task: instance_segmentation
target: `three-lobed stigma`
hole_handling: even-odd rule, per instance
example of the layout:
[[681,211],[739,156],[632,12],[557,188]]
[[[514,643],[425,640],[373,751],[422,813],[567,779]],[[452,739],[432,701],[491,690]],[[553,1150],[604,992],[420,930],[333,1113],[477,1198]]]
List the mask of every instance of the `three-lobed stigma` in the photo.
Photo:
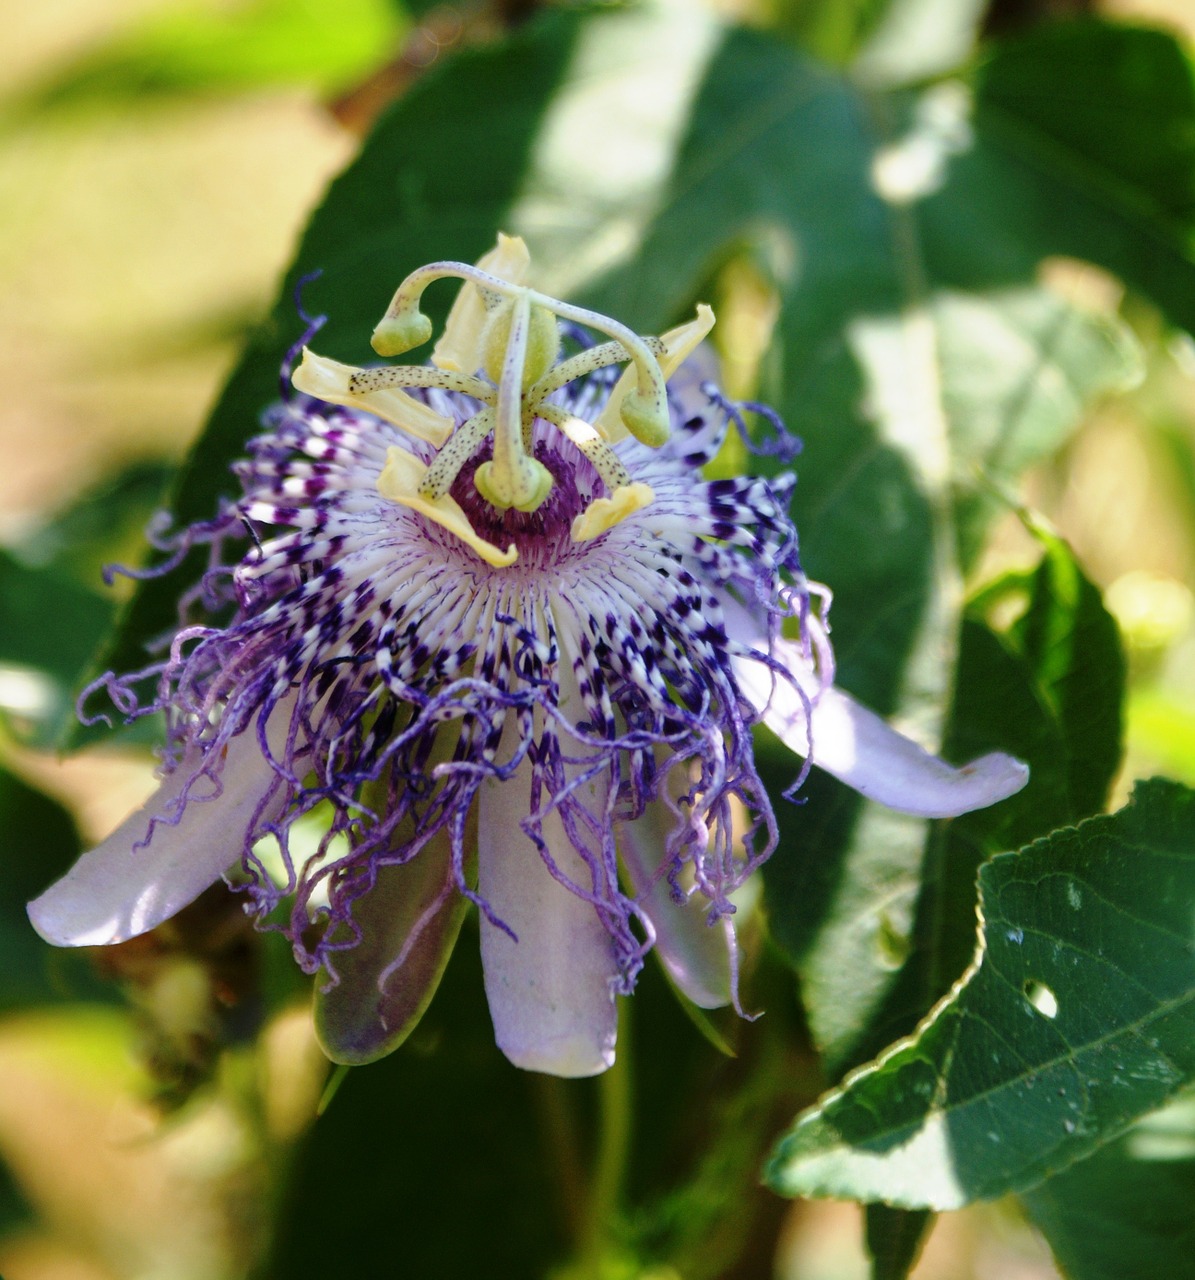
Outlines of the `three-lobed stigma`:
[[[492,436],[492,457],[476,468],[473,481],[480,496],[497,510],[536,511],[554,487],[552,475],[531,453],[535,418],[553,423],[590,461],[608,494],[593,500],[573,523],[572,538],[580,543],[596,537],[654,499],[650,487],[634,481],[612,445],[629,434],[648,446],[660,447],[670,431],[666,381],[711,329],[715,318],[709,307],[699,306],[694,320],[657,338],[644,338],[610,317],[549,297],[526,285],[530,257],[521,238],[500,235],[496,248],[474,265],[449,261],[432,263],[413,272],[402,281],[371,339],[375,351],[390,358],[430,340],[433,326],[418,308],[424,290],[437,279],[454,278],[463,282],[429,365],[356,369],[307,352],[293,379],[296,388],[333,403],[355,405],[396,424],[439,449],[429,465],[410,457],[390,460],[377,485],[385,498],[418,511],[463,539],[491,564],[506,565],[515,559],[514,547],[502,549],[480,539],[449,492],[465,463]],[[549,402],[549,396],[575,380],[620,363],[628,365],[599,415],[591,423]],[[438,414],[407,391],[432,387],[472,397],[483,407],[459,426]],[[561,320],[593,330],[610,340],[561,359]]]

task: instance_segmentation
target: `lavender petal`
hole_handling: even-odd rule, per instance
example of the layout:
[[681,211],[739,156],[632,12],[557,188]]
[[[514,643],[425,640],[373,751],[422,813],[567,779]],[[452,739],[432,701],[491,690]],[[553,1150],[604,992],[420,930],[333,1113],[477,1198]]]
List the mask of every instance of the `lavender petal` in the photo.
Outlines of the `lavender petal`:
[[188,751],[146,804],[98,846],[82,856],[73,868],[27,907],[34,928],[46,941],[59,946],[93,946],[122,942],[146,932],[184,908],[242,857],[250,827],[277,815],[261,811],[261,802],[276,777],[272,763],[262,754],[254,726],[230,740],[224,760],[218,765],[217,782],[203,772],[205,758],[196,748]]
[[764,721],[790,749],[866,796],[895,810],[929,818],[952,817],[991,805],[1020,791],[1029,779],[1028,766],[1011,756],[993,752],[960,767],[952,767],[899,732],[833,685],[819,690],[814,673],[798,645],[782,640],[775,642],[773,656],[789,671],[796,685],[776,675],[762,662],[740,657],[735,660],[736,675],[744,693],[762,715]]
[[698,891],[682,902],[675,902],[667,874],[658,875],[673,822],[673,814],[662,801],[653,802],[639,820],[622,824],[620,831],[620,851],[639,906],[655,933],[655,948],[668,975],[683,994],[700,1008],[718,1008],[732,1003],[732,951],[737,946],[729,917],[709,922],[710,902]]
[[[507,781],[489,777],[482,786],[479,811],[478,892],[493,914],[516,936],[512,937],[483,912],[481,919],[481,950],[486,992],[499,1048],[515,1066],[565,1077],[594,1076],[613,1064],[617,1019],[613,988],[619,973],[612,941],[594,906],[556,879],[520,823],[528,815],[532,767],[525,761]],[[558,817],[552,812],[543,818],[542,834],[557,868],[587,891],[592,887],[589,869],[570,842]]]

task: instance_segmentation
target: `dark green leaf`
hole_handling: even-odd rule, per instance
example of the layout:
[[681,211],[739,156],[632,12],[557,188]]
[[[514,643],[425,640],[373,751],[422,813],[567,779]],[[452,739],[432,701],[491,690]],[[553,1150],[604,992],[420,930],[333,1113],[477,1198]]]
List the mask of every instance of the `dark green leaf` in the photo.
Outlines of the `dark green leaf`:
[[[969,610],[956,704],[946,746],[953,758],[968,758],[1002,742],[1031,765],[1031,779],[1024,791],[994,811],[966,815],[950,827],[956,847],[971,845],[989,853],[1021,845],[1058,826],[1074,823],[1102,810],[1121,759],[1126,668],[1118,630],[1096,587],[1084,575],[1066,544],[1046,531],[1036,531],[1045,553],[1035,572],[1008,575],[981,593]],[[1007,630],[992,633],[985,620],[1002,616]]]
[[[833,1079],[888,1041],[888,1018],[884,1011],[913,947],[919,895],[926,856],[928,823],[867,803],[836,781],[814,773],[801,791],[803,803],[798,809],[780,802],[781,847],[763,869],[770,931],[778,947],[797,972],[813,1038],[824,1057],[828,1078]],[[792,779],[792,764],[781,764],[769,751],[764,776],[773,795]]]
[[1167,32],[1092,21],[1042,25],[1027,38],[1007,43],[983,70],[981,81],[984,109],[1000,113],[1035,138],[1024,142],[1027,150],[1050,145],[1069,159],[1068,175],[1090,192],[1103,190],[1106,204],[1117,204],[1159,230],[1170,232],[1179,243],[1195,226],[1195,74],[1179,43]]
[[1192,1280],[1195,1269],[1195,1100],[1187,1095],[1139,1123],[1113,1143],[1026,1194],[1023,1201],[1032,1220],[1045,1235],[1069,1280],[1149,1280],[1164,1275],[1170,1280]]
[[80,841],[72,818],[57,802],[28,785],[7,770],[0,767],[0,864],[4,869],[0,899],[0,1011],[65,998],[74,999],[103,993],[101,983],[93,978],[86,958],[79,954],[51,950],[36,935],[26,915],[25,904],[70,867],[80,851]]
[[111,623],[113,604],[55,569],[29,569],[6,552],[0,551],[0,599],[4,600],[0,621],[0,714],[16,736],[35,746],[54,746],[74,722],[75,697],[99,639]]
[[733,1059],[712,1048],[691,1028],[659,966],[649,964],[629,1005],[630,1037],[620,1038],[620,1052],[629,1052],[633,1070],[633,1147],[628,1164],[624,1236],[641,1265],[633,1274],[650,1273],[650,1262],[692,1280],[750,1280],[772,1272],[778,1237],[784,1232],[784,1205],[759,1185],[758,1170],[777,1130],[791,1113],[790,1100],[815,1096],[819,1086],[813,1054],[801,1029],[787,970],[767,951],[754,967],[745,997],[750,1007],[766,1009],[766,1016],[748,1023],[727,1010],[714,1015],[736,1050]]
[[[1020,794],[994,807],[939,825],[926,842],[925,824],[867,806],[841,786],[824,779],[812,780],[804,809],[780,811],[785,833],[782,852],[764,868],[774,935],[800,974],[813,1029],[832,1075],[877,1053],[894,1038],[907,1033],[959,975],[972,955],[976,870],[985,858],[1100,811],[1120,758],[1125,667],[1116,625],[1063,542],[1042,532],[1043,560],[1033,573],[1011,575],[981,594],[963,628],[955,703],[945,742],[946,757],[962,762],[994,749],[1008,750],[1031,765],[1030,782]],[[981,619],[999,613],[1009,630],[995,633]],[[769,752],[770,775],[777,785],[785,776]],[[825,854],[826,850],[847,849],[847,862]]]
[[882,1204],[870,1204],[865,1208],[866,1246],[872,1260],[872,1280],[905,1280],[920,1255],[927,1235],[933,1224],[933,1215],[927,1211],[895,1209]]
[[331,1268],[338,1275],[480,1276],[484,1275],[539,1276],[564,1253],[563,1215],[578,1208],[567,1200],[577,1190],[559,1177],[552,1144],[552,1094],[569,1086],[512,1068],[496,1049],[484,1000],[475,931],[467,929],[428,1012],[405,1046],[378,1063],[350,1070],[305,1143],[278,1223],[274,1256],[264,1274],[296,1280],[324,1280]]
[[[1190,288],[1193,219],[1192,182],[1195,129],[1195,89],[1190,62],[1169,34],[1102,22],[1042,24],[1025,39],[995,46],[978,77],[974,112],[975,145],[958,155],[944,189],[924,204],[927,261],[932,274],[972,288],[992,287],[1024,277],[1045,254],[1061,254],[1092,261],[1109,269],[1160,307],[1174,324],[1195,332],[1195,293]],[[993,234],[966,247],[956,228],[991,225]]]
[[1195,897],[1195,793],[1170,782],[1140,784],[1129,807],[1109,817],[1098,817],[991,861],[980,872],[982,936],[973,966],[956,992],[935,1010],[912,1039],[897,1046],[803,1116],[782,1142],[767,1172],[769,1184],[784,1194],[847,1196],[910,1208],[947,1208],[1033,1186],[1101,1147],[1195,1078],[1195,941],[1191,907]]

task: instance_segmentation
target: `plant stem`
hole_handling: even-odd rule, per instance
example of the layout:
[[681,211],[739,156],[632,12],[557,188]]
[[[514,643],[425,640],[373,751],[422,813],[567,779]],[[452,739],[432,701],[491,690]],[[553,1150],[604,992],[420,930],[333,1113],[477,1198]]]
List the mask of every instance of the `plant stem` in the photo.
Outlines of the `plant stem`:
[[633,1102],[629,1001],[619,1001],[617,1052],[614,1064],[598,1078],[599,1123],[593,1178],[591,1182],[587,1215],[581,1241],[580,1257],[596,1278],[600,1273],[600,1263],[608,1248],[610,1231],[618,1212],[631,1145]]

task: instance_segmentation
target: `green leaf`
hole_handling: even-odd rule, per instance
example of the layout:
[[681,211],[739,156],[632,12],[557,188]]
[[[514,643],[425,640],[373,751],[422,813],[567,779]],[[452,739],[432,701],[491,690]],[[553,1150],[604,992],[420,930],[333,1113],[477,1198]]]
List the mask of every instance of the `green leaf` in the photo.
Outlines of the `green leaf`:
[[[867,803],[843,786],[816,772],[802,788],[800,809],[780,804],[781,846],[763,870],[770,935],[797,974],[813,1040],[824,1057],[828,1078],[834,1079],[889,1041],[886,1008],[913,947],[929,824]],[[761,759],[769,791],[776,795],[792,778],[792,766],[769,751]]]
[[[1030,782],[1023,792],[993,810],[964,815],[951,824],[952,858],[965,858],[968,847],[983,855],[1022,845],[1055,828],[1077,822],[1102,810],[1122,758],[1126,669],[1118,628],[1095,586],[1084,574],[1067,545],[1047,530],[1032,528],[1045,553],[1035,571],[1010,573],[981,591],[969,606],[956,701],[946,745],[951,758],[970,758],[1001,743],[1031,764]],[[990,622],[1001,618],[1004,630],[993,631]]]
[[902,5],[891,0],[777,0],[772,6],[772,28],[792,39],[807,52],[828,63],[840,65],[850,60],[860,45],[885,18],[887,12]]
[[819,1085],[815,1064],[807,1048],[787,971],[768,949],[751,973],[750,1007],[766,1009],[766,1016],[749,1023],[727,1010],[715,1012],[737,1054],[730,1060],[695,1033],[658,965],[648,965],[628,1006],[630,1038],[620,1035],[619,1053],[629,1054],[633,1073],[633,1144],[628,1161],[625,1224],[620,1233],[641,1261],[635,1275],[674,1272],[688,1280],[714,1280],[770,1274],[784,1223],[783,1207],[759,1182],[758,1171],[783,1117],[816,1095]]
[[[947,758],[963,761],[997,748],[1010,751],[1030,764],[1030,782],[1022,792],[997,806],[935,825],[927,841],[924,824],[866,805],[840,785],[819,778],[807,788],[809,802],[798,812],[782,808],[783,850],[764,868],[773,935],[799,973],[813,1031],[832,1076],[868,1058],[911,1029],[962,972],[972,955],[976,870],[985,858],[1100,811],[1120,759],[1125,668],[1116,625],[1064,542],[1039,531],[1045,554],[1036,571],[1008,575],[973,602],[963,628],[954,706],[944,745]],[[769,778],[777,786],[785,776],[773,753],[768,753]],[[994,632],[983,619],[999,616],[1007,630]],[[842,861],[825,851],[846,850]]]
[[133,562],[142,553],[146,525],[162,506],[164,494],[173,475],[174,467],[159,460],[135,461],[119,472],[107,475],[20,540],[16,547],[20,560],[30,568],[45,569],[70,577],[80,586],[99,592],[106,567]]
[[844,1196],[912,1208],[944,1209],[1031,1187],[1106,1144],[1195,1079],[1195,792],[1161,780],[1139,785],[1129,806],[992,860],[980,871],[981,939],[972,968],[955,993],[930,1015],[913,1038],[897,1045],[799,1118],[776,1152],[765,1176],[782,1194]]
[[[58,747],[81,735],[75,711],[76,700],[103,637],[116,613],[118,591],[102,587],[106,566],[134,562],[142,553],[145,526],[159,506],[169,470],[162,464],[142,462],[103,479],[24,537],[11,553],[0,551],[0,596],[6,604],[0,616],[0,715],[11,733],[23,743],[42,749]],[[147,734],[154,722],[146,721],[128,736]]]
[[1174,1280],[1191,1280],[1195,1273],[1195,1099],[1187,1094],[1139,1123],[1113,1143],[1026,1194],[1022,1199],[1032,1221],[1044,1233],[1060,1266],[1071,1280],[1126,1280],[1131,1277],[1165,1276]]
[[1023,138],[1026,150],[1044,159],[1054,147],[1054,158],[1067,158],[1067,169],[1054,177],[1087,193],[1102,192],[1101,200],[1180,242],[1195,228],[1195,73],[1180,44],[1167,32],[1089,20],[1065,24],[1042,24],[1026,38],[1006,44],[981,73],[984,109],[1000,113],[1034,138]]
[[1092,404],[1108,394],[1130,389],[1143,375],[1143,356],[1131,332],[1115,318],[1082,311],[1040,288],[1010,289],[981,296],[947,290],[936,298],[932,308],[941,370],[943,409],[950,427],[961,561],[969,568],[976,561],[988,523],[1007,506],[1001,492],[1012,488],[1023,470],[1057,452],[1067,441]]
[[[927,258],[932,272],[974,289],[1022,278],[1044,254],[1068,255],[1104,266],[1151,300],[1179,327],[1195,332],[1195,303],[1190,284],[1195,203],[1192,198],[1195,125],[1195,83],[1190,62],[1175,39],[1164,32],[1090,20],[1041,25],[1025,38],[995,46],[975,79],[974,145],[959,154],[941,191],[925,203]],[[954,227],[991,224],[996,232],[966,253]]]
[[865,1210],[865,1238],[867,1250],[872,1260],[872,1280],[904,1280],[917,1262],[935,1217],[927,1211],[895,1209],[882,1204],[869,1204]]

